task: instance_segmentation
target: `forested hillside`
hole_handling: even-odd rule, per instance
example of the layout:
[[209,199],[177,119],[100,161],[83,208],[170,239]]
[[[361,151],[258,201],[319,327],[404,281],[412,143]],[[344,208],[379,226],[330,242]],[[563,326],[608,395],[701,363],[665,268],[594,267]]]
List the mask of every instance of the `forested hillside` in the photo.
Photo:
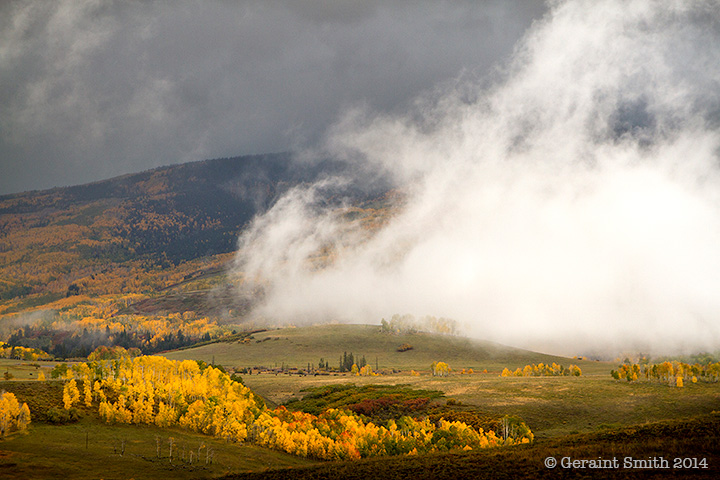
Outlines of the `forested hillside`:
[[[329,161],[300,168],[292,162],[289,153],[217,159],[165,167],[84,185],[0,197],[0,301],[6,301],[39,294],[49,296],[36,302],[51,301],[66,295],[122,293],[157,290],[204,269],[218,267],[211,257],[233,251],[240,232],[256,213],[268,207],[279,194],[294,185],[316,179],[321,173],[338,172],[340,165]],[[202,265],[184,265],[205,258]]]
[[[170,166],[83,185],[0,197],[0,339],[13,347],[36,348],[59,358],[85,356],[102,344],[142,349],[145,353],[175,348],[232,332],[219,329],[218,323],[242,323],[248,302],[238,299],[231,279],[225,274],[234,257],[240,233],[256,214],[268,208],[288,189],[342,172],[343,164],[329,160],[310,164],[296,162],[289,153],[209,160]],[[380,218],[391,202],[380,185],[372,193],[344,189],[338,200],[349,194],[355,207],[342,206],[349,222]]]

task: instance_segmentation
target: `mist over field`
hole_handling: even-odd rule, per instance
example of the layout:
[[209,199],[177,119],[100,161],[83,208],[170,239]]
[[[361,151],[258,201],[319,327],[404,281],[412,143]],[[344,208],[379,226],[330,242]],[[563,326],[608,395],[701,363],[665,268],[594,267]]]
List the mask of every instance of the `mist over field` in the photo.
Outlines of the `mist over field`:
[[[244,274],[247,288],[263,287],[264,297],[254,314],[275,321],[298,323],[331,320],[374,323],[395,313],[454,317],[469,335],[522,347],[568,354],[628,350],[667,352],[717,348],[720,343],[720,177],[718,166],[720,111],[720,12],[716,2],[636,1],[555,1],[550,12],[527,32],[512,56],[495,74],[481,79],[461,77],[418,98],[412,109],[400,115],[380,114],[368,109],[351,109],[328,133],[322,150],[304,155],[328,155],[348,161],[361,174],[292,190],[240,237],[236,268]],[[322,201],[324,193],[383,177],[404,193],[404,202],[392,219],[374,234],[348,223]],[[332,264],[319,269],[311,259],[322,249],[334,251]]]

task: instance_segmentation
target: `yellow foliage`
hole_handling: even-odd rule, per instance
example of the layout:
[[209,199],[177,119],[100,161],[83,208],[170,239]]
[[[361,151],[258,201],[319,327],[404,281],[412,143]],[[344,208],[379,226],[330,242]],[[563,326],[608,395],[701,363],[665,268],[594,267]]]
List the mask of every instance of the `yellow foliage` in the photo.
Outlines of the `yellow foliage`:
[[[582,374],[581,369],[576,365],[571,365],[566,369],[560,365],[554,362],[550,365],[542,363],[536,364],[531,364],[525,365],[522,369],[518,367],[513,373],[508,368],[504,368],[501,374],[502,377],[517,376],[521,377],[530,376],[555,376],[566,375],[581,376]],[[486,369],[483,373],[487,373]]]
[[76,381],[71,378],[64,384],[63,393],[63,404],[65,409],[68,410],[71,408],[74,403],[78,401],[80,397],[80,393],[77,387]]
[[20,404],[13,393],[3,392],[0,395],[0,437],[5,437],[10,431],[18,431],[26,429],[31,420],[29,408],[26,403]]
[[[317,416],[301,412],[291,412],[283,407],[270,411],[244,386],[231,380],[228,375],[211,366],[201,370],[197,362],[191,361],[176,362],[162,357],[141,356],[93,362],[93,370],[86,365],[74,369],[88,386],[94,381],[92,391],[98,402],[99,414],[106,422],[125,423],[151,423],[161,427],[177,426],[237,442],[249,440],[258,444],[300,456],[324,459],[351,459],[394,454],[415,454],[454,449],[466,450],[518,443],[523,439],[500,439],[495,433],[476,430],[464,423],[440,421],[440,425],[406,417],[381,427],[350,413],[332,408]],[[372,369],[363,367],[361,374],[372,374]],[[72,379],[66,385],[69,391]]]
[[712,362],[702,365],[697,363],[692,365],[678,361],[672,362],[666,361],[661,363],[655,364],[644,363],[642,366],[637,364],[624,363],[619,366],[617,371],[611,369],[611,375],[616,379],[620,380],[637,381],[641,374],[648,380],[653,379],[666,383],[670,386],[682,386],[686,380],[696,384],[700,379],[707,382],[717,382],[720,378],[720,362],[712,363]]
[[447,363],[443,362],[432,363],[431,368],[432,374],[435,376],[448,376],[451,370]]

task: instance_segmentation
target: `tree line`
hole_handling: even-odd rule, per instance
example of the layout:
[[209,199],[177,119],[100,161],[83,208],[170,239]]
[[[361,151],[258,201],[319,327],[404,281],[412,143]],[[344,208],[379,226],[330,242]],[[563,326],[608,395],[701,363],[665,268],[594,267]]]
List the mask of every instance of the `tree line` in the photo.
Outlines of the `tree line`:
[[631,363],[629,360],[618,366],[617,370],[611,370],[610,375],[616,380],[624,379],[630,382],[637,381],[642,379],[668,383],[671,386],[683,387],[685,382],[689,381],[696,384],[699,381],[712,382],[716,382],[720,381],[720,362],[709,362],[703,365],[698,363],[693,364],[677,361],[672,362],[668,361],[652,364],[648,362],[640,364],[636,363]]
[[554,362],[551,364],[546,364],[542,363],[536,364],[531,364],[525,365],[522,369],[519,367],[514,371],[509,370],[507,367],[502,370],[500,377],[506,377],[515,376],[519,377],[540,376],[582,376],[582,371],[579,366],[572,364],[567,368]]

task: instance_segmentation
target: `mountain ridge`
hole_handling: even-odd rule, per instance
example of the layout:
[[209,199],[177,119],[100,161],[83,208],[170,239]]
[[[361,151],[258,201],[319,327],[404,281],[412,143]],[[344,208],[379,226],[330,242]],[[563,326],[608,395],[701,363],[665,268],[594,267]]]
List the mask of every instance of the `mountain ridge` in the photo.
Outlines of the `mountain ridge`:
[[[113,285],[120,280],[105,278],[106,289],[96,280],[98,275],[115,271],[114,277],[135,277],[141,283],[144,277],[188,263],[234,252],[241,230],[258,214],[269,208],[280,195],[297,185],[312,183],[325,176],[343,173],[348,166],[340,162],[328,159],[310,163],[298,163],[290,152],[221,158],[166,166],[80,185],[4,195],[0,199],[0,302],[34,294],[52,293],[55,297],[83,292],[102,294],[138,290],[157,290],[167,286],[169,280],[145,280],[151,284],[144,286]],[[362,199],[366,192],[342,192]]]

